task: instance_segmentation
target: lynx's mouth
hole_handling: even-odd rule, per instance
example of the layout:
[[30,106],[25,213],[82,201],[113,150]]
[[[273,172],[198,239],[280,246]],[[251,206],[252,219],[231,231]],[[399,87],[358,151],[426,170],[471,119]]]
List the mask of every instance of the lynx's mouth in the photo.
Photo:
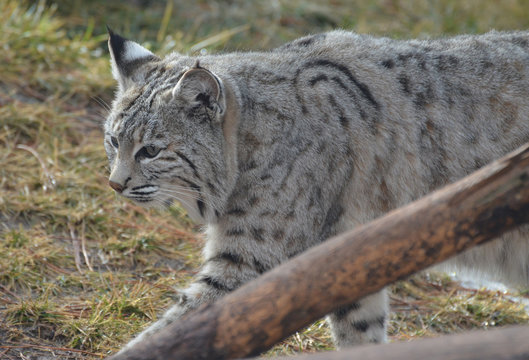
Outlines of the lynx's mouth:
[[130,191],[123,191],[123,195],[130,199],[131,199],[140,203],[145,203],[153,201],[156,197],[159,191],[159,187],[155,185],[144,185],[131,188]]
[[188,181],[184,182],[187,186],[172,184],[169,186],[162,186],[151,184],[146,184],[138,186],[128,187],[125,182],[125,186],[109,181],[109,185],[120,195],[145,207],[153,207],[166,208],[171,207],[176,201],[185,209],[192,220],[198,223],[202,223],[205,221],[206,203],[203,199],[202,195],[200,191],[200,187]]
[[159,186],[155,185],[149,184],[128,188],[113,182],[109,180],[109,185],[119,194],[124,197],[139,203],[143,205],[147,205],[152,202],[152,203],[156,202],[157,198],[159,194]]

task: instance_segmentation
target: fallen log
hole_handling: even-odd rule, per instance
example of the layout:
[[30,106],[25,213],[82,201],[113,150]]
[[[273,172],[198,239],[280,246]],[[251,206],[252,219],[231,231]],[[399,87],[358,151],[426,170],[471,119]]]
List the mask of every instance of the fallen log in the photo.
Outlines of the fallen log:
[[[474,331],[463,334],[457,334],[427,339],[418,339],[411,342],[403,342],[381,345],[371,345],[361,346],[337,352],[327,352],[311,355],[296,356],[294,360],[379,360],[384,359],[401,360],[512,360],[529,359],[529,326],[515,326],[501,329]],[[291,360],[293,357],[282,357],[269,360]]]
[[205,305],[150,338],[115,356],[112,360],[133,359],[226,359],[257,355],[297,330],[328,313],[377,291],[391,283],[446,259],[471,247],[496,237],[504,232],[529,221],[529,146],[527,145],[459,181],[352,231],[337,236],[263,275],[213,304]]

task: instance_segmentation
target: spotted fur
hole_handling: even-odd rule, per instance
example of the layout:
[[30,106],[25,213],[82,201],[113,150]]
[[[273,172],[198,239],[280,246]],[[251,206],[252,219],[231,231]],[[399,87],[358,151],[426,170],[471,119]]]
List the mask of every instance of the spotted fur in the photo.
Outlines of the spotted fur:
[[[110,185],[124,196],[141,204],[167,206],[178,200],[194,220],[206,224],[207,240],[204,251],[204,264],[193,283],[181,293],[181,299],[162,318],[131,343],[141,340],[202,303],[213,301],[294,256],[336,234],[373,219],[468,174],[529,140],[529,33],[496,33],[423,41],[398,41],[338,31],[298,39],[273,51],[192,57],[175,53],[161,59],[139,45],[112,33],[109,40],[113,72],[118,82],[117,95],[105,125],[105,145],[111,165]],[[454,261],[513,283],[529,284],[527,227],[460,256]],[[328,316],[337,346],[384,341],[388,308],[386,295],[381,291]]]

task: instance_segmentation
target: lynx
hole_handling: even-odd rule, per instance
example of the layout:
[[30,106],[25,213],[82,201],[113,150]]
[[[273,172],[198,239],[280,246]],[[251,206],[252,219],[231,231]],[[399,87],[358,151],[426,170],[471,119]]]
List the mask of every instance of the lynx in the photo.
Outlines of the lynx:
[[[142,340],[203,303],[212,302],[281,263],[332,236],[369,221],[460,178],[529,141],[529,32],[492,33],[443,39],[401,41],[339,31],[304,37],[270,51],[208,55],[196,57],[173,53],[162,59],[143,47],[110,31],[109,45],[113,74],[119,86],[104,128],[106,150],[110,164],[109,186],[126,198],[147,206],[169,206],[178,200],[194,221],[204,224],[207,238],[203,253],[204,264],[192,284],[180,292],[178,303],[128,345]],[[486,273],[509,284],[529,284],[529,228],[523,228],[457,257],[450,263]],[[328,319],[336,346],[345,347],[361,343],[385,341],[388,312],[387,296],[383,291],[329,314]]]

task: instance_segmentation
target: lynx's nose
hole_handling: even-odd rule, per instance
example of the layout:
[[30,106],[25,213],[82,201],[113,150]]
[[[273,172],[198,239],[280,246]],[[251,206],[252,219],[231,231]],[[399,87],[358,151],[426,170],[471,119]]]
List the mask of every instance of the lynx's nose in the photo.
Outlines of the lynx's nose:
[[109,180],[109,186],[117,192],[120,193],[124,190],[124,186],[120,184],[113,181]]

